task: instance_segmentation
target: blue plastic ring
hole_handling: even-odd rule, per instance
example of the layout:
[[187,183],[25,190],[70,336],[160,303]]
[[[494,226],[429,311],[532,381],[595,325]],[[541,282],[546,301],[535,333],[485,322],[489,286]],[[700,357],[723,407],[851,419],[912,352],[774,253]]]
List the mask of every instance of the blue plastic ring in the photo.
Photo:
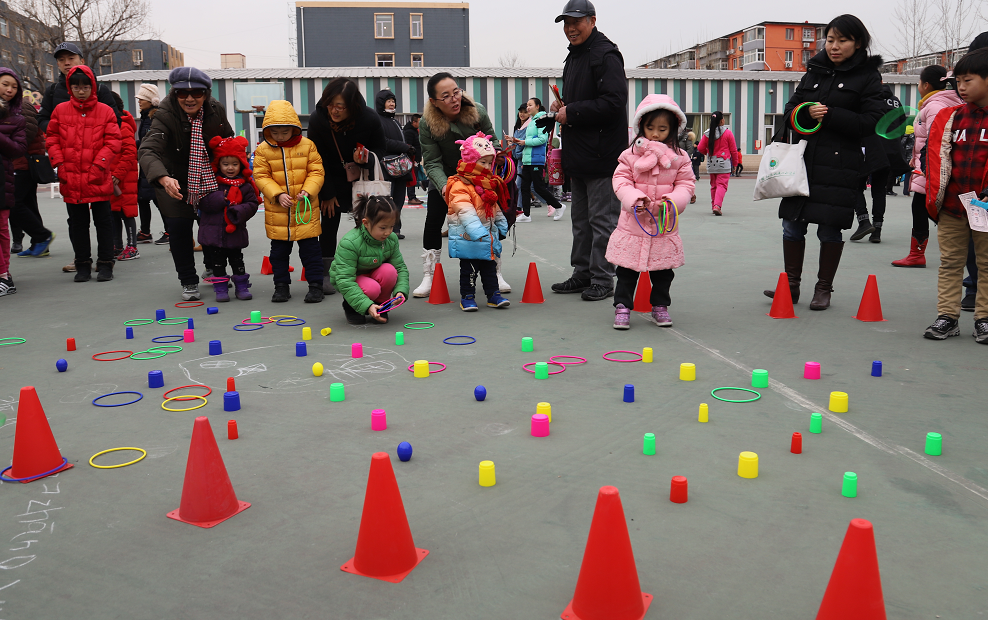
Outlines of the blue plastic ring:
[[[152,338],[152,343],[165,344],[184,340],[184,336],[178,335],[168,335],[166,336],[161,336]],[[164,338],[172,338],[175,340],[161,340]]]
[[[246,324],[236,325],[232,328],[236,331],[255,331],[264,327],[264,324],[251,324],[250,323]],[[249,329],[243,329],[247,327]]]
[[2,475],[12,469],[12,465],[4,470],[0,471],[0,480],[7,482],[20,482],[29,481],[41,478],[54,473],[61,469],[67,465],[67,457],[62,457],[62,463],[55,468],[47,472],[34,476],[23,478],[7,478]]
[[[274,324],[281,326],[298,326],[305,325],[306,321],[299,318],[294,318],[285,317],[274,320]],[[283,323],[280,321],[300,321],[296,323]]]
[[[451,336],[443,339],[444,344],[460,346],[461,345],[468,345],[472,344],[476,342],[476,338],[466,335],[460,335],[456,336]],[[453,343],[447,341],[454,338],[471,338],[471,342]]]
[[[117,392],[114,392],[102,395],[92,400],[93,405],[100,407],[118,407],[133,404],[143,399],[143,394],[135,391],[121,391]],[[106,405],[97,403],[97,401],[103,398],[121,394],[136,394],[140,397],[132,401],[118,404]]]

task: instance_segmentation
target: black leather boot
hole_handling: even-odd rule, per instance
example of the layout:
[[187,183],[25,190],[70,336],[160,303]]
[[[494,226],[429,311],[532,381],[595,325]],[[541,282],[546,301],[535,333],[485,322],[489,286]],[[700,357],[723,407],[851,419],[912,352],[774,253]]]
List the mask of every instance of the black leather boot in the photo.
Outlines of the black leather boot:
[[824,310],[829,308],[833,289],[833,283],[840,261],[844,242],[821,242],[818,281],[815,286],[813,298],[809,306],[811,310]]
[[[799,298],[799,289],[804,260],[805,248],[805,241],[791,241],[783,240],[783,247],[785,271],[787,275],[793,304],[797,303]],[[763,291],[764,295],[770,298],[774,298],[775,291],[770,289]]]

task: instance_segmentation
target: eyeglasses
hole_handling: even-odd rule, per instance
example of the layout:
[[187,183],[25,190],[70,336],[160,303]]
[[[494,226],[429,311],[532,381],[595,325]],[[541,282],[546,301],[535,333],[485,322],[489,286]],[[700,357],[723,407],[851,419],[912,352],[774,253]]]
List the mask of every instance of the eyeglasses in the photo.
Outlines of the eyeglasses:
[[185,99],[190,96],[196,99],[200,99],[204,97],[206,93],[206,89],[176,89],[176,95],[178,99]]
[[451,100],[456,100],[461,98],[463,90],[457,88],[452,91],[452,93],[443,96],[436,99],[447,105]]
[[332,104],[327,107],[331,110],[332,110],[340,112],[346,110],[346,104],[339,103],[337,104]]

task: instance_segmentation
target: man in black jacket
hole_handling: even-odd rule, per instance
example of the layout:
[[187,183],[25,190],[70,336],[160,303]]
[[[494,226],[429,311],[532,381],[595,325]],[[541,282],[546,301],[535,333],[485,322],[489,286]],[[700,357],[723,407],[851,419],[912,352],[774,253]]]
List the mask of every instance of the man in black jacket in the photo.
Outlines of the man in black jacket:
[[614,193],[611,179],[621,153],[628,146],[627,83],[622,56],[616,45],[596,29],[596,11],[590,0],[569,0],[555,22],[564,21],[564,32],[570,43],[563,73],[563,103],[553,102],[551,110],[556,113],[555,121],[562,124],[562,163],[564,172],[570,179],[573,197],[571,214],[573,235],[571,262],[575,272],[567,281],[552,285],[552,291],[559,293],[582,293],[583,300],[596,301],[612,296],[615,268],[604,258],[608,241],[618,222],[620,203]]
[[[411,120],[408,121],[403,128],[404,141],[413,148],[413,152],[412,156],[418,170],[421,162],[421,150],[419,136],[419,126],[421,114],[412,114]],[[417,199],[415,185],[411,185],[407,186],[408,205],[423,205],[422,201]],[[417,183],[423,183],[424,179],[415,178]]]
[[[46,131],[54,108],[59,104],[70,100],[70,94],[64,76],[72,67],[84,64],[81,51],[74,43],[64,42],[55,48],[53,55],[56,60],[61,77],[48,87],[43,97],[40,111],[38,115],[38,122],[41,130]],[[107,105],[114,110],[119,126],[121,120],[121,112],[117,110],[111,89],[104,83],[100,83],[97,90],[98,101]]]

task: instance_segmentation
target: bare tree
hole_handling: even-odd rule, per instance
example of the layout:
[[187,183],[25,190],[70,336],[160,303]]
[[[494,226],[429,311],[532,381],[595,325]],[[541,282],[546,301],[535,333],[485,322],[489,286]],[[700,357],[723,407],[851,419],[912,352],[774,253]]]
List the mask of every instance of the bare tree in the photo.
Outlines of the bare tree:
[[976,0],[933,0],[932,6],[934,29],[932,39],[939,42],[939,47],[946,52],[944,65],[949,69],[953,66],[967,48],[981,23]]
[[914,57],[934,51],[937,46],[933,40],[939,25],[928,19],[930,4],[924,0],[901,0],[893,11],[891,19],[897,34],[895,42],[890,46],[882,46],[897,59]]
[[520,68],[525,66],[517,52],[508,52],[498,58],[498,63],[501,68]]

